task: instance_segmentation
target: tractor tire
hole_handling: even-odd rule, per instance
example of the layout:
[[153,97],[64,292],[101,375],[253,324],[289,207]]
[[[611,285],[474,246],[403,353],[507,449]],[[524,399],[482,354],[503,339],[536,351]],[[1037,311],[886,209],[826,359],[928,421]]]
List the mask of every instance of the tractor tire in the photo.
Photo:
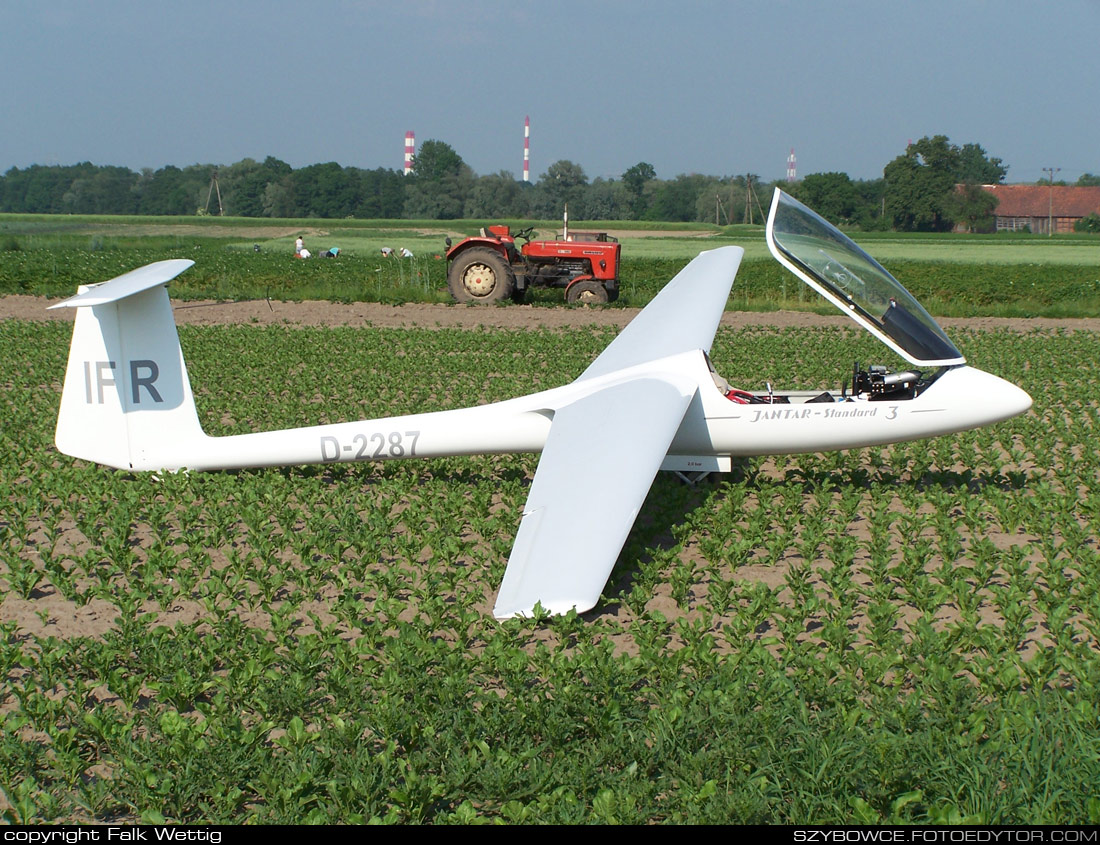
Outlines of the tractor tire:
[[585,304],[594,305],[605,304],[610,300],[606,289],[600,282],[593,280],[583,280],[574,283],[566,290],[566,302],[572,304]]
[[474,248],[463,253],[453,261],[448,272],[448,286],[451,294],[456,301],[462,303],[486,303],[504,301],[512,295],[514,287],[514,273],[502,256],[490,249],[484,248]]

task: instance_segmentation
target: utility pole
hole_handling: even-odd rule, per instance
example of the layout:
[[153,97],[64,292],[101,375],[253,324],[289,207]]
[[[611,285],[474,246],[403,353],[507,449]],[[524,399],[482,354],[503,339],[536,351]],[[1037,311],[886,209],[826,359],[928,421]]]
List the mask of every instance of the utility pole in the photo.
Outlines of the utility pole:
[[755,199],[756,206],[761,215],[762,223],[766,223],[767,217],[763,210],[753,184],[753,180],[754,174],[746,174],[746,217],[749,224],[753,223],[752,203]]
[[[727,210],[719,195],[716,192],[716,225],[721,225],[720,214],[724,214],[727,227],[731,223],[729,210]],[[731,198],[731,207],[732,205],[732,196]]]
[[220,188],[218,180],[218,172],[216,168],[212,170],[210,184],[208,190],[208,195],[206,199],[206,203],[202,213],[208,215],[211,199],[211,195],[216,191],[218,202],[219,216],[224,216],[224,209],[220,192]]
[[1055,173],[1060,172],[1060,168],[1042,168],[1049,176],[1049,192],[1050,196],[1049,200],[1048,221],[1048,237],[1052,237],[1053,233],[1053,177]]

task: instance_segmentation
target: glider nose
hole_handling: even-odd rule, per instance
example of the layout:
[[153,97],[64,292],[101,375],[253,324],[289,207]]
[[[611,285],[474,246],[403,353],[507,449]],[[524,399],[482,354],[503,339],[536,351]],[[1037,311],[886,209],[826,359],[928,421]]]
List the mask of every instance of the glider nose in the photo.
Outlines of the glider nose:
[[1002,384],[1011,389],[1011,397],[1006,401],[1009,407],[1009,411],[1006,418],[1022,414],[1029,410],[1033,406],[1033,401],[1029,394],[1017,386],[1008,382],[998,379]]
[[972,367],[964,366],[957,370],[958,379],[955,384],[955,390],[968,397],[975,410],[982,417],[980,425],[991,424],[1012,418],[1025,412],[1032,406],[1033,401],[1029,394],[1017,386],[995,375]]

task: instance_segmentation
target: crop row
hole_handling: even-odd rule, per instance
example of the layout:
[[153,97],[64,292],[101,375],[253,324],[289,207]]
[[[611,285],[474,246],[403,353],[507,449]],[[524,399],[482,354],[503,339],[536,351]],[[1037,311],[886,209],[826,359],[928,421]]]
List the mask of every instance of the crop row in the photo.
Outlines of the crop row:
[[[428,254],[409,260],[385,259],[371,255],[343,255],[335,260],[294,261],[287,251],[235,249],[214,240],[183,246],[139,246],[125,249],[75,250],[28,249],[5,252],[0,265],[0,292],[58,296],[71,294],[78,284],[103,281],[149,262],[169,257],[192,258],[197,264],[172,285],[174,297],[226,299],[270,298],[287,300],[326,299],[341,301],[451,301],[446,289],[446,261]],[[894,261],[888,267],[933,313],[960,316],[993,313],[1021,315],[1086,316],[1100,314],[1100,276],[1094,266],[1015,264],[957,264],[942,262]],[[772,259],[745,260],[733,291],[734,306],[820,306],[820,300]],[[680,259],[625,258],[621,267],[622,304],[637,306],[646,304],[686,262]],[[562,303],[560,291],[544,291],[532,297],[541,303]]]
[[[645,822],[1100,821],[1097,724],[1100,683],[1100,457],[1100,386],[1093,333],[960,332],[955,340],[975,364],[1022,384],[1036,399],[1030,415],[989,429],[921,442],[835,454],[739,461],[730,475],[692,487],[659,475],[598,607],[586,616],[496,624],[489,614],[537,460],[529,455],[158,476],[108,471],[58,455],[50,443],[68,342],[65,325],[0,322],[0,354],[7,363],[0,462],[0,807],[8,821],[436,821]],[[181,332],[203,424],[213,434],[385,415],[506,398],[572,379],[611,337],[607,332],[320,329],[185,327]],[[712,353],[719,370],[736,384],[831,388],[874,349],[847,330],[720,330]],[[599,520],[600,502],[577,502],[577,520]]]

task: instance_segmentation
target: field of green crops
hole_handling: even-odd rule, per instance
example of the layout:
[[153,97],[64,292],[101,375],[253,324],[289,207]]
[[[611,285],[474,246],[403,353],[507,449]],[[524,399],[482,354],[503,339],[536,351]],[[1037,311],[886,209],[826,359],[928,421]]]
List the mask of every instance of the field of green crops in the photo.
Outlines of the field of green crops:
[[[659,476],[597,608],[584,616],[496,623],[489,614],[537,461],[530,455],[159,476],[107,471],[57,454],[51,439],[69,338],[67,325],[0,321],[4,384],[0,402],[0,813],[6,821],[579,823],[1100,822],[1100,338],[1089,332],[952,332],[970,362],[1023,385],[1036,400],[1029,415],[979,432],[850,453],[741,461],[729,475],[693,487]],[[180,330],[203,423],[214,434],[452,407],[513,396],[570,380],[610,340],[611,332],[214,327]],[[712,354],[720,372],[741,386],[833,387],[877,350],[846,329],[720,330]],[[600,501],[577,501],[577,521],[600,520]]]
[[[166,258],[190,258],[197,263],[171,284],[176,300],[211,299],[224,300],[259,299],[452,303],[446,287],[446,261],[428,256],[405,261],[348,256],[333,260],[297,261],[280,252],[248,252],[219,245],[203,244],[184,249],[148,247],[97,251],[22,251],[0,255],[0,293],[25,293],[58,297],[71,295],[79,284],[110,279],[143,264]],[[987,265],[897,260],[887,266],[936,316],[1037,316],[1070,317],[1100,316],[1100,266],[1040,265]],[[744,310],[816,310],[831,314],[833,309],[770,258],[745,260],[735,283],[729,307]],[[622,294],[615,306],[643,307],[686,262],[676,258],[624,258],[621,271]],[[527,300],[542,306],[564,306],[561,290],[545,288],[530,292]]]
[[[308,246],[314,253],[337,245],[349,255],[377,257],[382,246],[407,247],[420,257],[442,252],[447,235],[456,241],[492,223],[506,223],[516,230],[534,225],[536,238],[552,239],[562,231],[561,221],[501,220],[392,220],[274,219],[202,217],[131,217],[112,215],[30,215],[0,214],[0,250],[82,250],[125,249],[137,246],[187,247],[200,242],[223,242],[235,249],[249,250],[258,243],[263,250],[291,255],[296,235],[304,232]],[[1100,238],[1090,235],[1060,235],[1054,238],[1019,233],[990,235],[856,232],[850,234],[878,259],[979,264],[1100,265]],[[573,221],[575,231],[610,231],[622,241],[626,257],[688,260],[702,249],[733,244],[745,247],[749,259],[768,257],[763,225],[737,225],[721,227],[702,223],[666,223],[647,221]]]
[[[54,296],[70,295],[78,284],[103,281],[146,263],[167,258],[192,258],[197,264],[172,286],[175,298],[257,299],[407,302],[452,302],[447,289],[444,237],[475,233],[481,221],[295,221],[267,221],[213,218],[94,218],[0,215],[0,293],[27,293]],[[937,316],[1100,316],[1100,238],[1085,235],[1045,238],[1029,236],[901,235],[894,233],[857,233],[855,237]],[[700,227],[688,231],[670,224],[612,223],[623,244],[620,306],[643,306],[691,258],[701,250],[733,244],[746,248],[746,258],[734,288],[731,307],[747,310],[819,309],[823,303],[768,256],[762,226]],[[307,245],[316,252],[335,246],[342,248],[339,259],[300,261],[292,258],[294,237],[306,232]],[[536,288],[527,299],[541,305],[563,305],[561,290]],[[380,247],[410,248],[414,259],[383,259]],[[543,236],[554,237],[553,222],[539,227]]]

